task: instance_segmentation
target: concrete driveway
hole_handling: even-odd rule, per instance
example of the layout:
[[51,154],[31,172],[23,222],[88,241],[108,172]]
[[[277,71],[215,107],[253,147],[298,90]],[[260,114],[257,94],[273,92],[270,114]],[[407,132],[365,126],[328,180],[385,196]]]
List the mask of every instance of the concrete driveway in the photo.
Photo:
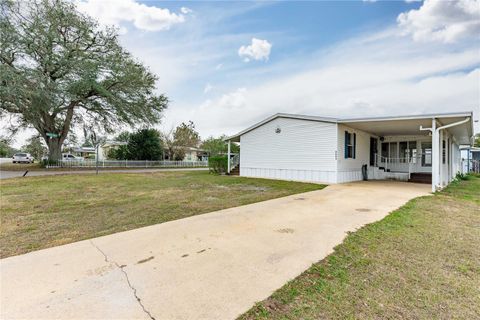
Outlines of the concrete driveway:
[[429,185],[395,182],[375,182],[371,181],[330,186],[326,189],[224,210],[39,251],[0,260],[1,284],[1,318],[90,319],[233,319],[250,308],[256,302],[268,297],[274,291],[309,267],[313,263],[324,258],[343,240],[347,232],[380,219],[412,198],[429,194]]

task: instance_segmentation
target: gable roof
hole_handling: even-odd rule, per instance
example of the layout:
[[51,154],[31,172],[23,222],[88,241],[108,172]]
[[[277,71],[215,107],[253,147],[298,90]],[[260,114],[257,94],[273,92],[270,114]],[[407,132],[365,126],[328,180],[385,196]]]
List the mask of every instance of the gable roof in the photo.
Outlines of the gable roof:
[[294,114],[282,113],[277,113],[247,128],[232,136],[225,138],[224,141],[233,140],[240,137],[240,136],[261,126],[277,118],[284,118],[297,119],[311,121],[337,123],[338,119],[330,117],[311,116],[305,115]]

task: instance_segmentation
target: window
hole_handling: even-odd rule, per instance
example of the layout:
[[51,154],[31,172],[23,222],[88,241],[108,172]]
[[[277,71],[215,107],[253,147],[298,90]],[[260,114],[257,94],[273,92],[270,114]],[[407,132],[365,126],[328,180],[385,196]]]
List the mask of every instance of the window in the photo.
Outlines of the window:
[[370,138],[370,166],[372,166],[376,165],[377,160],[378,148],[378,142],[377,138],[371,137]]
[[446,141],[444,140],[442,140],[442,163],[445,164],[446,162]]
[[404,163],[413,162],[411,163],[416,163],[416,157],[417,153],[416,146],[416,141],[401,141],[403,142],[399,142],[399,156],[400,160],[399,162]]
[[389,158],[394,159],[398,158],[397,146],[397,142],[391,142],[390,145],[390,149]]
[[400,142],[399,143],[399,155],[400,161],[401,163],[405,163],[408,162],[409,156],[408,142],[404,141]]
[[382,143],[381,150],[381,154],[382,158],[388,158],[389,154],[389,143]]
[[345,155],[344,153],[345,159],[351,158],[355,159],[356,139],[356,134],[354,133],[350,133],[347,131],[345,131],[345,147],[344,145],[345,151]]
[[408,144],[408,151],[409,155],[408,157],[412,163],[417,163],[417,142],[415,141],[409,141]]
[[421,144],[422,152],[422,166],[427,167],[431,167],[432,163],[432,144],[429,142],[424,142]]

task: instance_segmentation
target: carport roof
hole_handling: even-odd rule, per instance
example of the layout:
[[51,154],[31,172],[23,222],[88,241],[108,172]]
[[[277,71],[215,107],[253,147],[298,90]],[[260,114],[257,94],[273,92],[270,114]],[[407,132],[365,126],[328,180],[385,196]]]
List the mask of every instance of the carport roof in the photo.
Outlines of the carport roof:
[[377,136],[400,135],[428,135],[430,131],[419,131],[420,126],[427,127],[431,127],[432,123],[432,119],[436,119],[439,126],[447,125],[456,122],[469,118],[471,119],[464,124],[454,127],[448,129],[453,135],[459,144],[470,144],[473,133],[473,112],[467,112],[439,113],[431,114],[409,115],[381,117],[355,118],[343,119],[327,117],[310,116],[282,113],[278,113],[263,120],[231,137],[224,139],[227,141],[240,142],[240,136],[261,126],[277,118],[287,118],[311,121],[338,123],[344,124],[355,129],[363,130]]

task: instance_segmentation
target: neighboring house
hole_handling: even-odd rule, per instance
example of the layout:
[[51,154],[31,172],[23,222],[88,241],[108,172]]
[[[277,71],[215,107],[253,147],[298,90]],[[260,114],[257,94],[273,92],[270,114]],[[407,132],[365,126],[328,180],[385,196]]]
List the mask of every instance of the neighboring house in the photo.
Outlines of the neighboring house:
[[183,161],[208,161],[208,157],[209,155],[207,151],[205,150],[193,147],[186,147],[185,150],[185,155]]
[[480,147],[474,147],[468,146],[461,149],[461,155],[463,163],[463,172],[466,173],[471,172],[475,172],[479,173],[480,171]]
[[96,151],[94,147],[73,147],[72,151],[73,155],[84,158],[85,159],[95,159],[95,157]]
[[124,146],[128,144],[127,142],[111,140],[106,140],[99,148],[99,160],[101,160],[108,159],[108,155],[110,151],[110,150],[118,148],[120,146]]
[[226,139],[227,143],[240,142],[241,150],[239,158],[229,163],[229,173],[239,161],[240,176],[331,183],[338,183],[362,180],[366,174],[369,179],[384,179],[411,180],[431,183],[434,191],[448,184],[461,169],[460,145],[470,145],[473,134],[472,112],[458,112],[407,116],[349,119],[341,119],[322,117],[286,114],[276,114]]
[[[107,140],[99,146],[98,155],[98,160],[105,160],[108,158],[108,154],[111,149],[116,148],[123,145],[127,145],[127,142],[116,141],[112,140]],[[72,149],[73,155],[80,156],[86,159],[96,159],[96,152],[95,147],[75,147]]]
[[[177,150],[181,149],[186,153],[181,161],[187,161],[191,162],[196,161],[208,161],[209,154],[208,151],[199,148],[193,147],[175,147],[179,149],[174,149]],[[170,159],[169,154],[165,152],[164,159],[165,160],[173,160],[175,159]]]

